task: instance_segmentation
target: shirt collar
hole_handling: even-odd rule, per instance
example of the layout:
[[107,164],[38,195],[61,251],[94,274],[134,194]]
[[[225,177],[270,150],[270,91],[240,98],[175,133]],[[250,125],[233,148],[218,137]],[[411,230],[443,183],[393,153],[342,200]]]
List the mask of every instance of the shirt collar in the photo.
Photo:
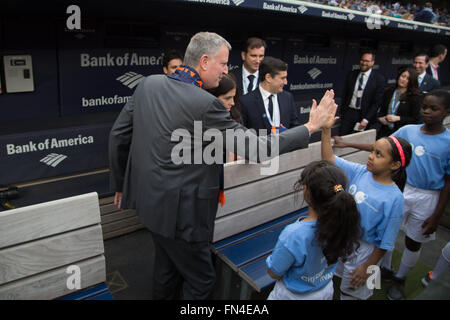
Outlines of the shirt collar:
[[365,72],[360,72],[360,74],[364,74],[364,76],[367,80],[370,75],[372,71],[372,68],[367,71]]
[[262,85],[259,85],[259,88],[264,102],[270,95],[273,95],[275,98],[277,95],[278,94],[273,94],[267,91],[260,86]]
[[258,70],[254,73],[253,74],[247,71],[247,68],[246,70],[243,64],[242,66],[243,74],[246,80],[247,79],[248,81],[248,76],[250,75],[254,75],[256,80],[257,79],[258,79],[259,74],[259,70]]

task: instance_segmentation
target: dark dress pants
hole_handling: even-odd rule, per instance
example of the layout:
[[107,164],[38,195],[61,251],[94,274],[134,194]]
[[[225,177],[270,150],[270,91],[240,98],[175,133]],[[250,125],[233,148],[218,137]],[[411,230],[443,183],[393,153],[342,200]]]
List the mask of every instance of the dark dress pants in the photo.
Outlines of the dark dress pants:
[[[171,239],[152,232],[155,249],[153,292],[153,299],[157,300],[168,299],[200,300],[211,299],[214,289],[216,274],[212,259],[210,247],[210,243],[206,241],[202,242],[189,242],[179,239]],[[182,290],[182,295],[179,294]]]

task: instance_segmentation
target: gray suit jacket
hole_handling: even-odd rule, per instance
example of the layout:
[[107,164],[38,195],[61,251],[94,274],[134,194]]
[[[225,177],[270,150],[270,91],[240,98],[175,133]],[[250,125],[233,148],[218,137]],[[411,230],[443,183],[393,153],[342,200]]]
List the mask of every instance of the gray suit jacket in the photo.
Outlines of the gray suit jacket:
[[[109,149],[111,176],[111,188],[115,191],[123,192],[122,208],[135,208],[141,221],[149,230],[170,238],[177,238],[192,242],[212,240],[215,218],[218,206],[219,184],[222,164],[176,164],[172,161],[171,154],[174,147],[179,145],[181,138],[170,140],[175,129],[183,129],[182,136],[194,136],[194,121],[202,121],[202,130],[215,128],[219,130],[225,140],[225,130],[247,129],[230,118],[229,113],[218,99],[201,88],[161,75],[151,75],[140,83],[130,101],[125,105],[113,126],[110,134]],[[309,132],[303,125],[284,132],[279,136],[279,154],[308,146]],[[250,139],[258,139],[262,147],[272,148],[270,140],[265,137],[256,137],[252,132],[246,136],[246,143]],[[182,150],[184,156],[195,151],[193,147]],[[238,150],[238,154],[247,158],[254,156],[248,152],[244,153]],[[205,141],[200,145],[202,149],[211,142]],[[188,142],[189,147],[196,144]]]

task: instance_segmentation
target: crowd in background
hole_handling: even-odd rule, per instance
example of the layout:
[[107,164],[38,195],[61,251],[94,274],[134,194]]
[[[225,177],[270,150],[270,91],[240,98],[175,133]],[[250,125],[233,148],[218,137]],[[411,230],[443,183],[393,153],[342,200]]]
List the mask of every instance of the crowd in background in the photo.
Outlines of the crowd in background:
[[419,5],[408,2],[409,3],[402,4],[397,1],[387,2],[389,1],[373,1],[351,0],[307,0],[310,2],[332,6],[347,9],[383,15],[386,16],[433,24],[443,26],[449,26],[450,22],[450,17],[447,8],[434,8],[430,2],[427,2],[423,5]]

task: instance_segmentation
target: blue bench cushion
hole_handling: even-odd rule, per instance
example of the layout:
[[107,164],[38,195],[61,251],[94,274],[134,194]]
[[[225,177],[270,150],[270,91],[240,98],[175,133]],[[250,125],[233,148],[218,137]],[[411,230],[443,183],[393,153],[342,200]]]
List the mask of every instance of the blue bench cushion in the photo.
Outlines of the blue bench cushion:
[[307,208],[304,208],[238,234],[217,242],[213,245],[217,255],[223,260],[252,286],[258,291],[264,290],[276,281],[268,276],[265,260],[273,250],[280,234],[286,226],[307,213]]
[[65,296],[58,298],[58,300],[113,300],[113,297],[105,283],[100,283],[100,284],[84,289]]

